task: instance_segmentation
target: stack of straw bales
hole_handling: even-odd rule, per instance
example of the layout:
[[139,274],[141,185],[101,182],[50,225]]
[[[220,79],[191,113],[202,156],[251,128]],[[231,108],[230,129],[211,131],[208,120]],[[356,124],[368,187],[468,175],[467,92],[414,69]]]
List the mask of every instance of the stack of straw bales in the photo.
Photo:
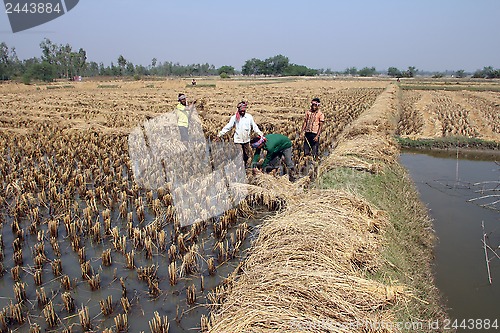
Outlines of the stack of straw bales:
[[[365,201],[345,192],[330,190],[312,190],[298,195],[284,186],[284,192],[293,203],[264,224],[238,279],[229,283],[224,291],[223,303],[212,312],[211,332],[350,332],[361,331],[370,323],[392,322],[393,318],[383,307],[404,298],[407,292],[403,286],[385,285],[367,278],[365,274],[378,268],[378,254],[382,245],[382,236],[387,222],[384,213],[376,210]],[[269,182],[270,175],[260,175],[258,181],[262,184]]]
[[384,164],[389,164],[395,162],[399,153],[398,147],[393,138],[397,125],[398,119],[397,86],[391,84],[377,99],[371,108],[365,112],[345,129],[339,137],[337,146],[330,156],[321,165],[319,171],[320,175],[335,167],[347,167],[376,173],[382,170]]

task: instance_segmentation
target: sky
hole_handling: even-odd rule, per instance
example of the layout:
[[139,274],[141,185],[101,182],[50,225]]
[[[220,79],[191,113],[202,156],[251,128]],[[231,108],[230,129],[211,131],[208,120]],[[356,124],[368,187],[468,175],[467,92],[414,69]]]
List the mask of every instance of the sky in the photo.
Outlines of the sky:
[[5,9],[0,14],[0,41],[16,49],[19,59],[41,56],[40,42],[47,38],[57,44],[70,44],[76,52],[80,47],[86,51],[88,60],[107,65],[116,64],[120,54],[135,65],[149,66],[154,57],[160,62],[170,61],[182,65],[208,63],[218,67],[228,65],[240,70],[245,61],[253,58],[264,59],[280,54],[288,57],[290,62],[312,68],[342,71],[349,67],[374,67],[381,72],[392,66],[402,70],[412,66],[424,71],[464,70],[470,72],[489,66],[500,69],[500,0],[494,0],[275,0],[188,0],[184,1],[158,0],[80,0],[75,8],[52,21],[25,31],[13,33]]

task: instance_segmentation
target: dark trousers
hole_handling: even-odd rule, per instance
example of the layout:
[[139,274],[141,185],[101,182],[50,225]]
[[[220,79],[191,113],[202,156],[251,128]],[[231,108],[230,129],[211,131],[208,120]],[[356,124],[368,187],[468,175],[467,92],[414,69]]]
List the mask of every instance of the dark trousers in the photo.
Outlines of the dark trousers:
[[292,159],[292,148],[287,148],[271,156],[271,159],[268,165],[262,169],[266,172],[270,172],[274,169],[276,169],[280,167],[282,158],[284,157],[286,166],[288,170],[289,173],[294,171],[294,163]]
[[315,136],[316,138],[316,133],[308,132],[305,133],[304,146],[304,155],[307,156],[311,155],[311,153],[314,158],[317,158],[319,154],[319,139],[318,141],[314,141]]

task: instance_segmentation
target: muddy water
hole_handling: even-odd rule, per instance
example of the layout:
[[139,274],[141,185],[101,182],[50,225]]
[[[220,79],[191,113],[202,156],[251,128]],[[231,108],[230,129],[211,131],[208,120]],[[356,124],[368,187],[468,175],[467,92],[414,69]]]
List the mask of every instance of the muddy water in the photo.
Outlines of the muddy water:
[[[500,214],[498,210],[482,207],[491,204],[500,197],[490,197],[470,202],[469,200],[488,195],[500,195],[500,191],[488,191],[493,188],[500,189],[499,183],[493,183],[500,181],[500,166],[493,161],[500,161],[500,154],[459,153],[457,158],[457,152],[428,154],[407,152],[401,155],[400,161],[409,171],[418,188],[422,200],[428,207],[439,239],[435,251],[435,274],[437,286],[444,296],[449,315],[452,319],[451,325],[457,319],[459,324],[463,319],[490,320],[500,325],[500,257]],[[487,250],[492,285],[489,281],[484,247],[482,222],[484,223],[484,231],[487,235],[486,242],[491,248]],[[473,330],[458,327],[460,331],[479,331],[476,326]],[[500,203],[490,207],[500,209]]]
[[[170,286],[168,268],[170,261],[167,253],[155,249],[151,260],[146,257],[144,251],[137,250],[134,257],[135,269],[126,269],[126,260],[123,254],[115,250],[111,250],[112,266],[103,266],[101,256],[103,251],[113,247],[111,237],[106,237],[100,242],[94,243],[87,237],[82,237],[82,244],[85,248],[86,258],[90,263],[94,275],[99,274],[100,280],[100,288],[92,291],[88,282],[83,278],[78,255],[72,248],[63,224],[59,225],[58,241],[61,251],[62,273],[70,277],[72,284],[70,292],[76,307],[76,311],[69,312],[65,310],[61,295],[65,291],[61,284],[61,278],[54,275],[49,262],[57,258],[48,240],[47,234],[42,241],[45,245],[45,253],[47,260],[42,267],[42,284],[36,287],[33,276],[35,271],[33,250],[34,244],[40,243],[36,235],[30,235],[27,231],[25,222],[20,225],[26,232],[22,243],[23,261],[21,266],[20,281],[25,284],[26,297],[22,302],[22,312],[24,320],[22,324],[12,321],[7,313],[7,327],[17,332],[29,332],[32,325],[38,324],[42,331],[55,332],[83,332],[77,311],[83,306],[88,307],[93,332],[102,332],[106,327],[116,331],[114,319],[118,314],[125,313],[119,299],[124,295],[119,278],[122,278],[126,287],[126,296],[132,306],[128,315],[128,332],[150,332],[149,322],[157,311],[161,317],[167,316],[170,324],[169,332],[199,332],[201,315],[209,316],[207,294],[231,274],[245,256],[252,240],[256,235],[258,226],[270,213],[258,207],[251,218],[238,217],[236,223],[229,228],[224,241],[231,248],[231,234],[235,234],[238,224],[247,223],[249,234],[233,258],[218,261],[214,245],[213,229],[209,223],[196,240],[197,250],[198,271],[181,278],[175,286]],[[0,279],[0,309],[7,309],[11,303],[18,304],[14,292],[14,281],[11,274],[11,268],[15,266],[13,259],[13,235],[10,227],[12,220],[5,214],[6,220],[1,231],[2,238],[5,245],[4,254],[4,275]],[[47,298],[52,301],[58,321],[57,326],[50,328],[45,321],[42,310],[37,301],[37,292],[44,288]],[[137,268],[154,266],[158,280],[159,294],[153,296],[150,292],[147,281],[139,281]],[[186,289],[194,283],[196,290],[196,304],[188,305],[186,299]],[[112,297],[112,313],[106,316],[102,313],[100,303],[108,297]],[[112,220],[112,227],[117,226],[123,233],[126,228],[126,221],[120,219],[115,211]],[[206,262],[209,258],[216,258],[217,271],[214,276],[209,276]],[[168,241],[172,238],[172,223],[165,227]],[[130,252],[134,246],[128,239],[126,252]],[[155,219],[152,215],[146,213],[146,222]],[[182,262],[179,258],[177,264],[178,271]]]

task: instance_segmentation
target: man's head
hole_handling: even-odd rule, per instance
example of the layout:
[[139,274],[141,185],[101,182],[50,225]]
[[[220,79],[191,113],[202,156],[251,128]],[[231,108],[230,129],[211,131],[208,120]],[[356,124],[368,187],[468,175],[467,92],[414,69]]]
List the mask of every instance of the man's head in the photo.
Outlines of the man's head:
[[178,98],[178,100],[181,104],[186,105],[186,95],[182,93],[179,93]]
[[250,140],[251,147],[255,149],[260,148],[261,148],[265,145],[266,139],[263,135],[262,137],[255,137]]
[[248,105],[247,102],[243,101],[242,100],[239,104],[238,102],[237,108],[238,112],[240,115],[240,116],[244,116],[246,112],[247,106]]
[[311,108],[312,110],[316,110],[319,109],[320,103],[320,99],[318,98],[313,98],[311,102]]

